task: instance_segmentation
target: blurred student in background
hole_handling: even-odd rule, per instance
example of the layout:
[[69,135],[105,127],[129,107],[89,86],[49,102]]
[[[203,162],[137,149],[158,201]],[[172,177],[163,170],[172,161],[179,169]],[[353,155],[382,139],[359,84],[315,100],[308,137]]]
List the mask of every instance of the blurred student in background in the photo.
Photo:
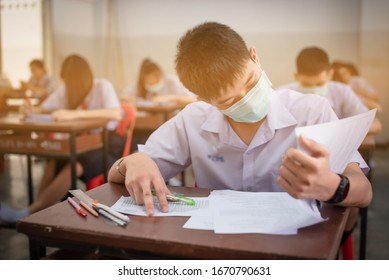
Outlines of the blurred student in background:
[[40,97],[44,99],[49,95],[56,89],[57,85],[56,80],[52,77],[48,75],[43,61],[38,59],[35,59],[30,62],[29,67],[30,67],[31,75],[30,79],[26,82],[22,81],[21,84],[21,90],[31,90],[34,96]]
[[175,77],[166,75],[158,65],[150,59],[146,58],[142,62],[139,73],[137,84],[126,87],[122,92],[122,96],[130,101],[139,100],[150,100],[156,102],[173,102],[187,104],[196,100],[195,95],[185,88],[179,80]]
[[355,65],[351,63],[347,63],[336,61],[331,66],[334,72],[333,80],[349,85],[362,101],[369,109],[377,108],[379,112],[382,109],[379,103],[377,94],[374,89],[364,78],[360,76],[359,71]]
[[[356,95],[350,86],[337,82],[331,80],[333,76],[334,71],[331,67],[329,57],[325,51],[317,47],[306,47],[298,55],[296,61],[296,71],[295,76],[296,82],[279,87],[282,88],[286,88],[308,94],[315,94],[323,97],[327,99],[338,117],[340,119],[346,118],[366,112],[368,109]],[[378,120],[375,120],[372,125],[369,132],[375,134],[381,132],[381,125]]]
[[[52,117],[57,120],[67,120],[97,118],[103,118],[110,120],[107,125],[109,132],[109,156],[108,161],[111,164],[121,156],[125,141],[125,139],[116,134],[115,130],[121,117],[121,111],[119,101],[112,84],[108,80],[94,78],[90,67],[85,59],[77,55],[71,55],[66,58],[61,67],[61,77],[64,83],[44,101],[40,107],[34,107],[34,112],[41,113],[51,113]],[[52,205],[62,199],[67,193],[71,185],[71,174],[70,165],[67,160],[49,160],[42,179],[37,196],[32,204],[27,208],[18,210],[11,208],[3,203],[0,203],[0,222],[14,222],[23,217]],[[87,182],[96,176],[105,172],[101,164],[103,156],[101,150],[95,150],[78,157],[76,169],[77,174],[83,181]]]

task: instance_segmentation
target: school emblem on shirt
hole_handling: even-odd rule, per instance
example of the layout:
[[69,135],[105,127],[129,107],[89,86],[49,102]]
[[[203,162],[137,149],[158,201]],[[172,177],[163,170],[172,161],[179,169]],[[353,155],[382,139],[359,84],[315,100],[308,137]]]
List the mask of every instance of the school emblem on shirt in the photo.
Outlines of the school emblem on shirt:
[[215,155],[210,155],[209,153],[208,158],[210,160],[216,162],[225,162],[224,158],[223,156]]

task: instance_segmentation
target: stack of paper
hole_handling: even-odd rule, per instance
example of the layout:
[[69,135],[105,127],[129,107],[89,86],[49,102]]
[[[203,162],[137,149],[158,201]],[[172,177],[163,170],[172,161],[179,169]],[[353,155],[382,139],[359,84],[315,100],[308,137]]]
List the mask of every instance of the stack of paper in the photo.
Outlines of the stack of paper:
[[[291,197],[286,193],[241,192],[228,190],[213,191],[209,197],[205,198],[192,197],[196,202],[196,206],[190,206],[180,203],[169,204],[169,213],[163,213],[158,210],[158,204],[156,200],[155,216],[191,216],[183,228],[206,230],[214,230],[215,233],[257,233],[280,234],[296,234],[298,229],[324,221],[320,214],[314,201],[301,200],[297,200]],[[122,197],[112,206],[113,209],[123,213],[143,216],[147,215],[145,207],[137,205],[131,197]]]
[[293,198],[286,193],[242,192],[226,190],[220,191],[213,191],[210,196],[210,211],[205,215],[202,213],[193,215],[184,226],[184,228],[213,230],[217,233],[257,233],[280,234],[296,234],[298,229],[324,221],[319,212],[315,201],[307,200],[298,200]]
[[51,116],[50,114],[40,114],[30,113],[32,114],[28,114],[24,119],[24,121],[29,122],[36,122],[40,123],[45,122],[53,122],[54,120]]
[[[313,140],[327,147],[330,152],[330,166],[332,171],[338,173],[342,173],[347,165],[353,158],[367,134],[376,114],[377,109],[374,109],[355,116],[332,122],[296,128],[295,133],[297,137],[301,135],[305,137]],[[300,145],[298,149],[305,150]]]
[[[169,212],[166,213],[159,211],[159,205],[158,201],[156,197],[154,197],[155,212],[154,216],[191,216],[195,214],[200,214],[209,209],[209,197],[193,197],[196,203],[194,207],[183,203],[169,203]],[[122,213],[135,215],[142,216],[148,216],[144,205],[137,205],[132,197],[126,197],[122,196],[111,208]]]

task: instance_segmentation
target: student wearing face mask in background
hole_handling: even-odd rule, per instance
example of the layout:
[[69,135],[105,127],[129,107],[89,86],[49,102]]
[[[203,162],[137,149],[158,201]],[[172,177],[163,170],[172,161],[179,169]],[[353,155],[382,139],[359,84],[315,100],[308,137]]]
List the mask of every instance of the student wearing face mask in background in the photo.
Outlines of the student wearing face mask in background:
[[311,140],[302,137],[297,140],[309,151],[310,155],[296,149],[295,127],[327,122],[337,119],[327,100],[314,95],[305,95],[285,88],[282,96],[275,93],[259,61],[255,48],[247,48],[243,38],[228,26],[213,22],[208,22],[192,28],[181,38],[178,44],[176,58],[176,69],[181,82],[202,101],[191,103],[173,118],[164,124],[150,136],[142,153],[135,153],[119,160],[111,167],[109,174],[109,181],[124,184],[127,190],[138,204],[144,204],[150,217],[154,214],[153,191],[157,194],[161,211],[168,212],[168,204],[165,195],[170,193],[164,182],[192,165],[197,186],[201,188],[224,189],[259,192],[275,192],[284,191],[297,198],[311,199],[348,206],[363,207],[369,205],[372,197],[371,185],[361,170],[368,167],[357,151],[342,175],[331,172],[329,165],[329,151],[323,146]]
[[122,98],[132,102],[136,100],[149,100],[159,103],[170,102],[174,102],[187,104],[195,101],[195,95],[185,88],[182,84],[176,77],[165,75],[161,68],[154,62],[147,58],[143,60],[141,65],[137,84],[128,86],[122,91]]
[[332,81],[333,71],[331,67],[328,55],[325,51],[317,47],[309,47],[302,50],[297,56],[296,63],[297,72],[295,74],[295,78],[297,82],[282,86],[279,88],[286,88],[308,94],[314,94],[325,97],[328,100],[339,119],[356,115],[367,111],[368,110],[353,91],[351,87],[341,83]]
[[[296,64],[297,71],[295,75],[296,82],[279,87],[279,89],[285,89],[285,88],[308,94],[313,94],[326,98],[339,119],[346,118],[366,112],[368,109],[358,97],[351,87],[339,82],[332,81],[333,71],[327,53],[323,50],[317,47],[306,47],[297,55]],[[383,127],[377,118],[370,127],[369,133],[376,134],[380,132]]]

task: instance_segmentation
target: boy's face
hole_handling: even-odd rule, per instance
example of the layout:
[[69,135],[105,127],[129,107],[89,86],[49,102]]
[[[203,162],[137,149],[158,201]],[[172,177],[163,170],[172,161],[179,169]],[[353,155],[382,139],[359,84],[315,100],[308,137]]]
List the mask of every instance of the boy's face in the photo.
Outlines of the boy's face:
[[44,75],[44,70],[41,68],[34,65],[31,65],[30,68],[31,73],[34,78],[38,80],[40,80]]
[[333,74],[333,70],[326,71],[326,70],[316,75],[306,75],[298,73],[295,74],[295,78],[299,83],[301,86],[306,87],[319,87],[324,85],[329,81],[331,80]]
[[199,99],[216,107],[220,110],[224,110],[230,107],[237,102],[243,98],[258,82],[261,76],[261,71],[257,64],[251,58],[247,62],[245,69],[240,77],[236,79],[232,86],[231,86],[224,91],[222,91],[220,97],[210,100],[203,98],[199,98]]

